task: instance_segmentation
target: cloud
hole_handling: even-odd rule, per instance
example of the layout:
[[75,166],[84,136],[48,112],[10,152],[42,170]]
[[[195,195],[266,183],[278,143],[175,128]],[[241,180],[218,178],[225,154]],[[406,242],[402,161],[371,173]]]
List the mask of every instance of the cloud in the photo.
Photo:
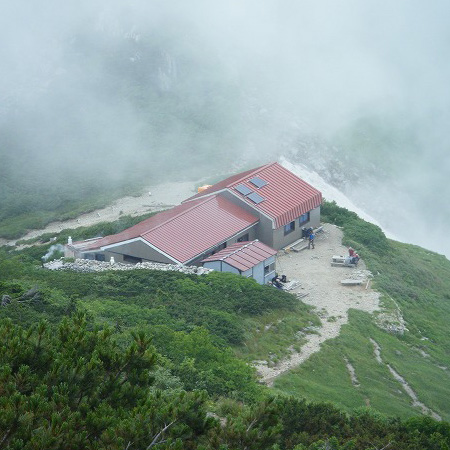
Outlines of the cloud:
[[405,139],[394,149],[401,156],[412,153],[407,174],[399,164],[394,176],[421,206],[433,204],[413,182],[418,175],[435,192],[446,188],[444,171],[448,169],[450,91],[447,87],[450,76],[449,41],[450,2],[439,0],[429,4],[419,0],[377,1],[232,0],[223,3],[204,0],[100,0],[68,1],[46,0],[37,4],[9,0],[3,5],[0,29],[0,127],[2,132],[0,157],[8,152],[17,154],[16,161],[25,161],[31,177],[41,171],[46,179],[51,171],[86,173],[112,181],[133,178],[133,164],[143,173],[167,171],[204,171],[211,166],[218,171],[233,164],[278,158],[288,145],[295,145],[295,133],[314,132],[332,141],[343,130],[354,130],[361,118],[384,118],[392,130],[413,130],[414,146]]

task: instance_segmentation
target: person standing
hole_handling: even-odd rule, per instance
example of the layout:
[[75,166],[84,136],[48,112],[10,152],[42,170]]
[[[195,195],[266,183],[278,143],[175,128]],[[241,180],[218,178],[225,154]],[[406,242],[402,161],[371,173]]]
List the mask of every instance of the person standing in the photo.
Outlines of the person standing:
[[315,235],[313,231],[312,231],[309,236],[308,247],[308,249],[312,248],[313,250],[315,247],[314,241],[315,239]]

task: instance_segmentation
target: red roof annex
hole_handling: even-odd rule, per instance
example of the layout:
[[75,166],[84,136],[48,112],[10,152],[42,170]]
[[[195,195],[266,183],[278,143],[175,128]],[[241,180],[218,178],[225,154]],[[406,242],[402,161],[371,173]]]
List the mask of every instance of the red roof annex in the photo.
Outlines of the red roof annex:
[[187,262],[206,251],[224,242],[257,222],[258,218],[223,197],[214,195],[179,205],[167,211],[162,212],[118,234],[107,236],[95,242],[91,248],[100,248],[115,244],[119,245],[125,241],[140,238],[181,263]]
[[232,245],[202,260],[202,263],[213,261],[223,261],[243,272],[251,268],[270,257],[276,255],[277,251],[257,240],[253,241],[247,242],[240,242]]
[[[224,190],[228,190],[256,209],[270,217],[274,220],[276,228],[286,225],[300,216],[319,206],[322,202],[322,193],[276,162],[274,162],[255,169],[235,175],[214,185],[202,192],[184,201],[184,204]],[[260,203],[256,203],[235,189],[240,185],[244,185],[263,198]],[[261,178],[266,184],[261,187],[257,187],[250,180],[255,177]]]

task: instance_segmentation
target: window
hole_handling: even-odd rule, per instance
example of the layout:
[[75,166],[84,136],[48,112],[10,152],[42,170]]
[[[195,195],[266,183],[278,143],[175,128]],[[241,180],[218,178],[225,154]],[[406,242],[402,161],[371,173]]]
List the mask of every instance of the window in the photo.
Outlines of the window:
[[246,234],[242,236],[237,239],[237,242],[244,242],[249,240],[249,233],[246,233]]
[[101,253],[96,253],[95,256],[95,260],[100,261],[105,261],[105,254]]
[[295,230],[295,220],[284,226],[284,234],[285,236]]
[[92,253],[85,253],[84,255],[83,253],[83,258],[89,260],[94,260],[94,254]]
[[302,214],[299,218],[299,224],[300,226],[305,223],[310,221],[310,212],[306,212],[308,213]]
[[275,261],[264,267],[264,275],[268,275],[269,274],[275,270]]
[[141,263],[143,259],[129,255],[125,255],[124,253],[123,257],[123,261],[126,262],[135,264],[137,263]]

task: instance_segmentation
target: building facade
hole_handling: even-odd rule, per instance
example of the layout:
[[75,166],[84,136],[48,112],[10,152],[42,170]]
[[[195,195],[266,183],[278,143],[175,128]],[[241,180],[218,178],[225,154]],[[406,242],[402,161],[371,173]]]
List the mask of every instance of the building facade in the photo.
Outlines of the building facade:
[[[317,227],[320,223],[320,206],[322,202],[322,196],[320,192],[276,162],[269,164],[232,176],[214,185],[210,186],[171,209],[157,214],[132,227],[117,234],[73,243],[69,242],[66,246],[66,256],[102,260],[109,260],[112,256],[116,262],[134,263],[148,261],[191,265],[211,264],[218,267],[217,260],[211,260],[209,257],[230,248],[236,249],[255,241],[275,252],[302,238],[302,228]],[[249,274],[260,282],[266,279],[266,261],[258,261],[258,264],[244,270],[238,269],[244,277]],[[237,268],[229,263],[229,256],[228,261],[220,265],[222,271],[233,271]],[[256,244],[249,245],[253,250],[257,248]]]

